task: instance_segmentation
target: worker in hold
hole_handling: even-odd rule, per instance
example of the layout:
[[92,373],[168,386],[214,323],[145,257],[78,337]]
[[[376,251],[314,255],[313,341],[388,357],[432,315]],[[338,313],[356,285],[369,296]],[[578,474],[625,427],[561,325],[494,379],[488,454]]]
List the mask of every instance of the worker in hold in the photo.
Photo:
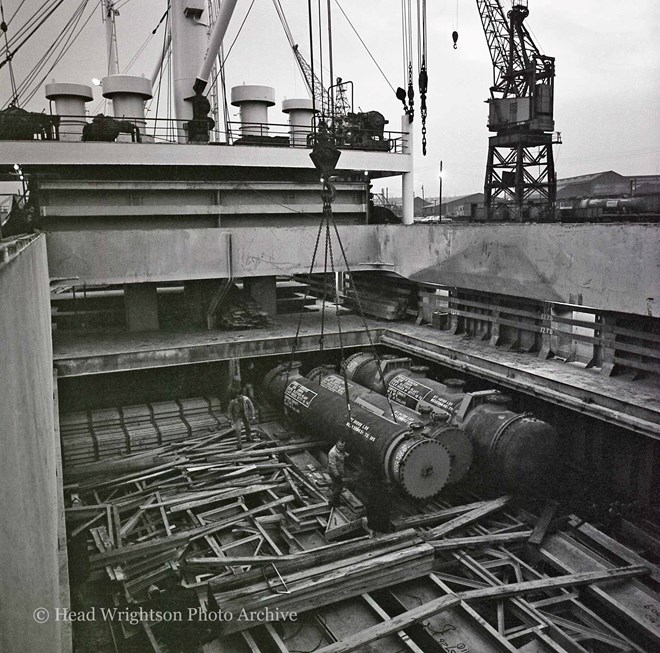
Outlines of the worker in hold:
[[229,417],[234,423],[237,436],[238,450],[242,449],[242,428],[245,428],[246,441],[251,442],[252,438],[251,424],[250,420],[256,420],[256,412],[251,399],[241,392],[238,392],[230,402],[228,408]]
[[340,438],[335,445],[329,452],[328,457],[328,470],[332,481],[331,492],[330,506],[334,507],[338,507],[340,498],[344,485],[344,479],[343,479],[345,464],[345,459],[348,455],[346,448],[346,439]]

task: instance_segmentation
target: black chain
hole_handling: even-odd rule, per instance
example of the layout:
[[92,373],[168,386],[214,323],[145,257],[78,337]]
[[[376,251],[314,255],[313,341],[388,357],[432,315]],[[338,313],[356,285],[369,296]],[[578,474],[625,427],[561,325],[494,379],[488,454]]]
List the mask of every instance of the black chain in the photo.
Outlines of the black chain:
[[414,97],[413,74],[413,65],[411,60],[408,65],[408,89],[407,94],[408,104],[408,108],[407,112],[409,117],[409,121],[412,122],[414,117]]
[[420,110],[422,125],[422,152],[425,157],[426,153],[427,137],[426,139],[427,130],[426,126],[427,110],[426,100],[427,94],[428,78],[425,59],[422,59],[422,64],[420,69],[419,78],[420,106]]

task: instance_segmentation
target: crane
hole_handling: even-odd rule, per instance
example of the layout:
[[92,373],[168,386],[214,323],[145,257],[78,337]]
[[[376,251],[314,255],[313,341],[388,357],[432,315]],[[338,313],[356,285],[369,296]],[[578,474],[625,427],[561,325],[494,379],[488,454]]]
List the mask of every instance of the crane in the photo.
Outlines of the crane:
[[288,41],[300,70],[305,83],[314,101],[316,107],[323,114],[327,106],[327,92],[323,85],[300,51],[298,44],[296,43],[279,0],[272,0]]
[[352,104],[346,95],[350,82],[343,82],[339,77],[330,89],[326,89],[317,75],[300,51],[299,45],[296,43],[279,0],[272,0],[288,41],[309,92],[313,99],[315,106],[321,114],[332,118],[344,116],[352,109]]
[[490,90],[488,128],[497,135],[489,137],[489,145],[484,190],[487,220],[512,219],[519,221],[553,219],[556,190],[556,178],[552,145],[558,141],[553,138],[554,122],[553,111],[555,66],[554,58],[542,54],[524,24],[529,12],[527,0],[513,0],[511,9],[505,14],[500,0],[476,0],[493,66],[493,84]]

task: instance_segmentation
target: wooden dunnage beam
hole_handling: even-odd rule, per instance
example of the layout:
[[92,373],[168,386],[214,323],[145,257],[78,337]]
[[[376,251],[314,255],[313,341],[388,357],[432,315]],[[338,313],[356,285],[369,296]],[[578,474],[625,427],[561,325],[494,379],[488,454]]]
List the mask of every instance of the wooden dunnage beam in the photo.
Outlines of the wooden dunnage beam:
[[485,502],[478,507],[464,514],[434,528],[423,535],[427,540],[433,540],[437,539],[474,522],[478,520],[484,516],[501,509],[510,501],[510,497],[504,496],[494,500]]
[[408,611],[385,622],[366,629],[348,638],[318,650],[317,653],[348,653],[359,650],[367,644],[402,630],[415,623],[457,605],[461,602],[478,599],[502,599],[544,589],[557,589],[598,583],[619,578],[628,578],[648,573],[647,569],[641,565],[611,569],[603,572],[589,572],[484,588],[451,594],[434,600]]

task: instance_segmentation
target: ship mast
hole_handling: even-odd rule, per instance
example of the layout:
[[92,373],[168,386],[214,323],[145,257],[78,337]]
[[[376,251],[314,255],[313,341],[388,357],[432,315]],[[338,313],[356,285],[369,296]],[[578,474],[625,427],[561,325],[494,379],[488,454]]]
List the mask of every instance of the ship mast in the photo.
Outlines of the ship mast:
[[108,66],[108,75],[115,75],[119,73],[119,64],[117,38],[115,18],[120,13],[115,7],[115,0],[103,0],[103,20],[106,30],[106,46]]

